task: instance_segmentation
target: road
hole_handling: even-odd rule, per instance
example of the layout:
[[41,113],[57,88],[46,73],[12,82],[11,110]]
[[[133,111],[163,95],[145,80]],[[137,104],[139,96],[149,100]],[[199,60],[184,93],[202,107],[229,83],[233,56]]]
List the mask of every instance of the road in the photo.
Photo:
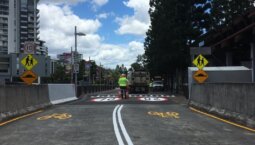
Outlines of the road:
[[147,95],[134,94],[127,100],[121,100],[116,96],[117,91],[91,95],[77,101],[52,107],[34,115],[21,119],[0,127],[0,144],[3,145],[119,145],[171,145],[255,145],[255,133],[231,125],[214,119],[195,112],[189,109],[186,104],[186,100],[182,97],[164,93],[151,93]]

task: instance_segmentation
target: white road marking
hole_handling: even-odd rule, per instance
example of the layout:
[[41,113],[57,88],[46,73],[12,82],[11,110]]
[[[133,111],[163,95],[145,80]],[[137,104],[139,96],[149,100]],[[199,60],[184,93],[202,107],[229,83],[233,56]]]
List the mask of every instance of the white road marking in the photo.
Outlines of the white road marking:
[[94,99],[91,99],[92,102],[103,102],[114,101],[118,101],[122,99],[119,98],[98,98]]
[[118,126],[117,121],[116,115],[117,109],[121,106],[117,105],[114,109],[113,114],[113,124],[116,137],[119,144],[120,145],[124,145],[124,143],[121,137]]
[[[168,98],[172,97],[172,98],[176,97],[175,95],[171,95],[155,94],[129,94],[129,97],[132,98],[140,98],[138,97],[143,98],[163,98],[167,97]],[[90,97],[92,98],[119,98],[118,94],[100,94],[102,95],[92,96]]]
[[120,108],[119,108],[117,113],[119,114],[117,114],[119,123],[123,134],[128,144],[129,145],[133,145],[133,143],[130,138],[130,137],[127,132],[122,120],[121,111],[123,107],[123,105],[121,105]]
[[165,98],[161,98],[151,97],[141,97],[143,98],[139,98],[138,100],[143,101],[150,101],[154,102],[159,101],[166,101],[169,99]]
[[[122,120],[121,111],[123,107],[123,105],[118,105],[114,108],[113,115],[113,124],[116,137],[119,144],[120,145],[124,145],[124,143],[119,130],[122,130],[121,131],[128,145],[133,145],[133,143],[128,134]],[[119,127],[118,125],[119,122]],[[117,118],[116,116],[117,114]],[[120,129],[119,128],[120,125]]]

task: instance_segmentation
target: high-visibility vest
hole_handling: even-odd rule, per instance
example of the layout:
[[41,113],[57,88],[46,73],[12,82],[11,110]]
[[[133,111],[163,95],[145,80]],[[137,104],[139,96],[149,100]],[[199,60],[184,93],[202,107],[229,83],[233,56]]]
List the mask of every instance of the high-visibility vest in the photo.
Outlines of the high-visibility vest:
[[120,77],[118,83],[120,87],[126,87],[128,82],[128,81],[125,77],[121,77],[121,79]]

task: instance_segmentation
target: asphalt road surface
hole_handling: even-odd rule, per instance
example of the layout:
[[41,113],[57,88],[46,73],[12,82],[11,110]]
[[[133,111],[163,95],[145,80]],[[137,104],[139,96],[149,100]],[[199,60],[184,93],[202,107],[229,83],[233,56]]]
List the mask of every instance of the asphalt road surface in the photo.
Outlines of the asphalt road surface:
[[255,145],[255,133],[225,123],[194,112],[187,108],[186,101],[183,97],[161,92],[146,94],[131,94],[129,99],[123,100],[119,98],[116,91],[112,91],[99,94],[93,94],[74,102],[55,106],[36,114],[0,127],[0,144],[3,145]]

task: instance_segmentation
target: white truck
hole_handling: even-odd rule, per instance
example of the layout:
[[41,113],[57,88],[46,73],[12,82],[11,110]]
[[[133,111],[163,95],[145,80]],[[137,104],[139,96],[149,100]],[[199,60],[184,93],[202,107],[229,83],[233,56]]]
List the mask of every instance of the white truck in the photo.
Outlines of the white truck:
[[142,70],[135,70],[133,71],[129,71],[127,77],[127,78],[129,82],[129,92],[132,93],[148,93],[149,91],[150,75],[150,73],[146,71]]

